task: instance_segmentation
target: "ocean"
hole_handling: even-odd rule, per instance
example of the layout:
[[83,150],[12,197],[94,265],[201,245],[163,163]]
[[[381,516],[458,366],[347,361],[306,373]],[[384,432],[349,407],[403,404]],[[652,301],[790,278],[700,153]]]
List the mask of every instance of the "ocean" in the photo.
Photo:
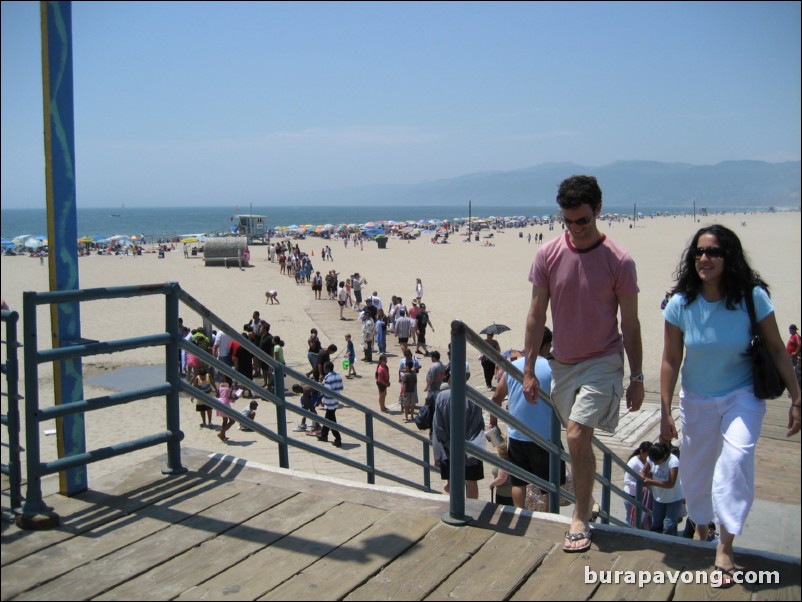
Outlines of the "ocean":
[[[117,235],[143,235],[149,239],[229,231],[234,215],[250,213],[267,216],[268,227],[299,225],[348,224],[363,224],[371,221],[448,220],[469,216],[467,203],[463,206],[347,206],[239,207],[183,207],[87,209],[78,208],[78,236],[92,236],[96,239]],[[47,236],[47,219],[45,209],[2,209],[0,213],[2,220],[2,237],[9,240],[22,235]],[[556,204],[545,206],[481,206],[473,203],[472,217],[509,216],[541,217],[558,213]],[[605,207],[605,212],[631,214],[634,207]],[[672,207],[669,213],[679,213],[678,208]],[[652,213],[661,209],[651,207],[647,210]]]

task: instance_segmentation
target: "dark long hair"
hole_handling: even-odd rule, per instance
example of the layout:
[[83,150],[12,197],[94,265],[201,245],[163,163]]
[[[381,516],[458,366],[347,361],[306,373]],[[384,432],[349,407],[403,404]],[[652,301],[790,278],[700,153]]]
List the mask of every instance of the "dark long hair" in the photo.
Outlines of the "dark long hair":
[[648,451],[652,447],[653,443],[649,441],[644,441],[630,454],[628,459],[632,459],[632,458]]
[[695,234],[689,246],[685,251],[676,272],[676,283],[671,293],[684,293],[687,304],[692,303],[702,290],[702,282],[695,268],[695,253],[700,237],[705,234],[711,234],[717,238],[719,246],[724,252],[721,286],[727,309],[734,310],[741,301],[745,292],[751,292],[755,286],[760,286],[768,293],[770,288],[761,278],[759,274],[751,268],[739,239],[733,231],[719,224],[716,224],[699,229]]

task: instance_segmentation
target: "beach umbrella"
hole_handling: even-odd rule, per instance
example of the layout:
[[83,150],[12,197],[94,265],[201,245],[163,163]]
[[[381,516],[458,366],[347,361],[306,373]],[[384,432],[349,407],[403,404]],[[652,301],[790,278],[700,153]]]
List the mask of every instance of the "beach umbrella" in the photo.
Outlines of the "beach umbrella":
[[488,334],[497,335],[510,330],[510,329],[507,325],[493,323],[493,324],[481,330],[479,334]]
[[187,237],[180,240],[180,243],[194,243],[198,242],[198,238],[194,236],[190,236],[192,237]]
[[94,242],[94,238],[91,236],[84,236],[78,239],[79,244],[80,243],[90,243]]
[[22,235],[12,238],[12,242],[17,245],[23,245],[25,240],[26,240],[32,237],[32,235],[28,234],[24,234],[26,235]]
[[34,237],[30,237],[24,241],[23,247],[31,249],[38,249],[46,245],[45,242]]

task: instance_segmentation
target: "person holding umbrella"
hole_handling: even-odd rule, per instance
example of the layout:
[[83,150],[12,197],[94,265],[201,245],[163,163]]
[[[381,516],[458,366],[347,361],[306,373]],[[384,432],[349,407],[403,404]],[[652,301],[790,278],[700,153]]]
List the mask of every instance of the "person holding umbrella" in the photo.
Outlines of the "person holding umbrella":
[[[485,342],[492,347],[501,354],[500,344],[494,338],[495,335],[510,330],[506,325],[498,325],[494,323],[481,331],[480,334],[486,334]],[[497,367],[495,363],[484,355],[480,355],[480,362],[482,366],[487,389],[494,390],[493,383],[493,379]]]

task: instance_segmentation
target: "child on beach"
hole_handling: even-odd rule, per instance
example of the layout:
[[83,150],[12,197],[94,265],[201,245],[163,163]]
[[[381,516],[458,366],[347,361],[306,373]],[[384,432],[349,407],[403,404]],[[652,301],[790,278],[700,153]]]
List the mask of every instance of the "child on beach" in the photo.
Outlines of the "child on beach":
[[276,290],[271,289],[265,293],[266,299],[266,305],[269,301],[270,304],[280,304],[280,303],[277,296],[278,294]]
[[345,334],[346,346],[346,352],[348,363],[348,373],[346,377],[349,379],[353,377],[357,376],[355,368],[355,348],[354,344],[352,340],[351,334]]
[[[258,403],[256,400],[252,400],[249,405],[249,407],[242,410],[241,414],[246,417],[252,419],[250,420],[255,420],[256,412],[258,408]],[[252,429],[244,425],[240,425],[237,430],[252,432]]]
[[417,375],[414,370],[414,366],[412,362],[407,362],[405,366],[405,371],[402,377],[402,390],[400,399],[405,419],[404,421],[408,423],[413,421],[416,407],[418,402],[417,389]]
[[[223,379],[218,388],[218,401],[230,407],[234,399],[233,396],[233,384],[232,379],[228,376],[224,376]],[[217,410],[217,415],[222,418],[222,425],[221,432],[217,435],[223,442],[227,442],[229,440],[226,436],[226,432],[233,426],[234,420],[226,416],[219,410]]]

